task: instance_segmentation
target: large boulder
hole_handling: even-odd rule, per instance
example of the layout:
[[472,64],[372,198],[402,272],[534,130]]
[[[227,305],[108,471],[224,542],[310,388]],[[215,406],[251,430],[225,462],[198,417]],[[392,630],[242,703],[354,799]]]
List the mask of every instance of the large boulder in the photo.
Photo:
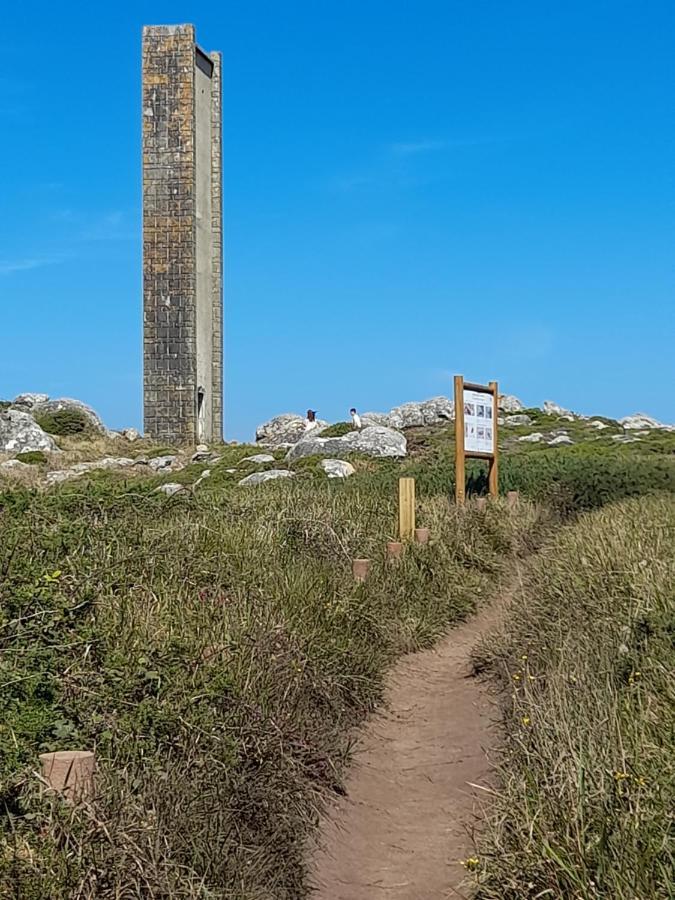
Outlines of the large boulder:
[[336,459],[323,459],[320,463],[321,468],[323,469],[329,479],[340,478],[347,478],[355,473],[355,468],[347,461]]
[[291,447],[286,458],[290,461],[304,457],[318,455],[341,459],[352,453],[359,453],[375,457],[404,457],[407,451],[407,442],[403,434],[391,428],[380,426],[366,426],[360,431],[353,431],[339,437],[324,438],[310,433]]
[[259,485],[268,481],[275,480],[281,478],[292,478],[294,473],[288,470],[273,469],[267,471],[255,472],[245,477],[238,482],[241,486]]
[[11,405],[15,408],[25,411],[30,410],[37,404],[47,402],[49,399],[49,395],[42,393],[23,393],[14,398]]
[[368,412],[364,413],[361,418],[365,425],[377,425],[399,430],[408,428],[435,425],[454,420],[454,402],[443,396],[439,396],[424,401],[414,402],[409,402],[393,408],[388,413]]
[[[272,447],[276,447],[293,444],[302,438],[305,433],[305,418],[297,414],[281,414],[258,426],[256,430],[256,442]],[[317,420],[317,428],[313,430],[317,432],[327,427],[328,423],[322,420]]]
[[16,409],[9,409],[0,413],[0,451],[14,454],[33,451],[56,451],[58,447],[51,436],[43,431],[30,414]]
[[544,403],[542,408],[544,413],[560,417],[570,417],[574,418],[573,413],[569,410],[550,400],[546,400]]
[[661,429],[672,430],[674,426],[667,425],[643,413],[637,413],[623,418],[618,421],[626,430],[655,429]]
[[520,399],[513,395],[500,395],[498,399],[498,409],[507,413],[517,413],[523,410],[525,407]]
[[85,422],[88,429],[103,435],[108,435],[107,429],[98,415],[91,407],[78,400],[67,398],[59,398],[44,401],[36,402],[31,409],[32,416],[39,421],[42,417],[57,421],[59,414],[71,412],[77,414]]
[[504,426],[523,426],[532,425],[532,418],[526,414],[517,414],[504,417]]

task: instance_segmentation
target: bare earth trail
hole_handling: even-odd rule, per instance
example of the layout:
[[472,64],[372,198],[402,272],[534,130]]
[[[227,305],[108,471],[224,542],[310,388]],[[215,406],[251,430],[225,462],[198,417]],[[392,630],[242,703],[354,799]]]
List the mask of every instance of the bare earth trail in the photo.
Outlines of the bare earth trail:
[[471,675],[470,653],[479,639],[497,620],[505,604],[508,591],[463,625],[453,629],[433,648],[404,657],[388,675],[383,710],[371,717],[364,727],[346,781],[346,796],[336,801],[321,825],[317,848],[309,861],[313,900],[433,900],[470,896],[461,885],[467,874],[460,862],[473,853],[469,832],[481,803],[489,795],[471,785],[489,786],[491,778],[487,751],[493,743],[496,714],[485,683]]

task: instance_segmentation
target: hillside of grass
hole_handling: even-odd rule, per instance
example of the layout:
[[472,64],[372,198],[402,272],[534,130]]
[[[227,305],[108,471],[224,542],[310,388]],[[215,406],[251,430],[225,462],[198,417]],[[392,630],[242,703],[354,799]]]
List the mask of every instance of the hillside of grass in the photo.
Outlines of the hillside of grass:
[[[515,555],[529,554],[557,522],[629,497],[675,491],[675,434],[659,431],[622,444],[580,422],[571,447],[518,443],[518,435],[502,429],[500,489],[519,490],[524,501],[510,511],[501,503],[455,509],[453,426],[408,430],[409,456],[401,461],[350,457],[357,472],[346,481],[329,481],[314,456],[286,464],[283,450],[273,450],[274,461],[260,464],[245,459],[260,448],[244,445],[215,447],[208,461],[190,462],[190,451],[137,442],[126,451],[145,460],[176,453],[182,469],[155,473],[147,466],[91,472],[54,487],[44,487],[45,472],[119,452],[118,442],[78,435],[60,436],[61,454],[31,457],[23,467],[0,476],[0,895],[38,900],[65,897],[156,897],[296,900],[305,894],[303,847],[327,798],[340,790],[354,729],[380,701],[384,673],[400,654],[431,643],[451,624],[464,618],[495,589]],[[39,753],[57,749],[94,749],[99,761],[95,802],[72,809],[42,795],[36,772]],[[417,479],[418,524],[431,527],[432,541],[428,547],[412,546],[395,567],[384,563],[384,543],[396,537],[397,481],[404,474]],[[251,488],[238,484],[245,475],[274,467],[290,468],[295,477]],[[353,583],[351,558],[371,557],[373,573],[364,586]],[[485,468],[478,462],[469,466],[469,494],[486,493]],[[172,498],[156,492],[167,481],[188,488]],[[538,418],[530,430],[561,426]]]
[[502,900],[542,897],[587,898],[671,898],[675,877],[671,816],[675,805],[675,724],[673,678],[675,619],[675,499],[663,496],[627,501],[587,515],[565,530],[540,554],[523,589],[517,593],[504,630],[483,647],[476,665],[490,668],[502,682],[507,740],[499,770],[501,787],[493,814],[480,842],[476,860],[479,899]]
[[[17,490],[0,494],[0,649],[0,819],[4,843],[0,855],[0,884],[5,895],[30,898],[84,897],[297,898],[304,894],[303,843],[325,799],[338,789],[350,746],[350,731],[380,699],[383,672],[400,653],[431,643],[449,624],[465,617],[494,587],[514,553],[525,552],[534,536],[538,512],[524,503],[516,515],[500,504],[459,514],[443,497],[421,498],[417,517],[433,531],[429,547],[411,546],[400,564],[384,564],[383,543],[395,533],[395,494],[364,478],[338,485],[312,476],[248,491],[229,487],[226,472],[201,492],[168,498],[154,492],[152,481],[130,482],[106,474],[44,492]],[[96,802],[73,809],[42,797],[35,771],[40,751],[94,748],[99,766]],[[373,576],[360,586],[351,579],[351,557],[372,557]]]

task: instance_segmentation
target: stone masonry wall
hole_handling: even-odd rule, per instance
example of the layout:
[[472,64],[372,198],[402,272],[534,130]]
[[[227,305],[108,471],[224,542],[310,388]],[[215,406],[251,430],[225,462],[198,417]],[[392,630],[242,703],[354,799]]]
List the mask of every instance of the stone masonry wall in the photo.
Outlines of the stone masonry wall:
[[222,101],[221,54],[215,52],[210,54],[210,58],[213,63],[212,88],[212,221],[213,247],[212,268],[213,278],[213,351],[212,362],[213,368],[212,391],[214,435],[223,435],[223,372],[224,368],[223,327],[223,278],[222,265],[223,251],[222,228]]
[[196,390],[195,335],[196,296],[195,247],[195,154],[194,112],[195,96],[195,38],[193,25],[153,26],[144,28],[142,57],[143,75],[142,101],[143,113],[143,257],[144,337],[144,426],[146,434],[160,441],[173,442],[194,442],[196,426],[195,394]]

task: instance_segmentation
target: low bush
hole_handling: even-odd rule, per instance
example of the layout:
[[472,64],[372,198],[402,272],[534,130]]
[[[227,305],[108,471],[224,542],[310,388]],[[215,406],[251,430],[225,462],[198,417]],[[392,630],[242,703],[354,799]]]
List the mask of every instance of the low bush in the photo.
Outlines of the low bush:
[[16,455],[16,458],[23,463],[36,465],[45,464],[48,462],[47,454],[42,451],[26,451]]
[[587,515],[563,531],[537,561],[524,588],[516,594],[505,629],[481,649],[476,666],[491,668],[503,682],[507,741],[499,771],[502,788],[478,851],[480,900],[522,900],[526,898],[656,898],[671,898],[675,875],[672,838],[672,811],[675,807],[675,756],[672,682],[675,584],[675,502],[671,496],[627,501]]
[[340,422],[331,425],[321,431],[319,435],[321,437],[340,437],[354,430],[354,425],[350,422]]
[[92,433],[91,421],[83,411],[73,408],[65,408],[58,410],[52,410],[36,414],[35,419],[38,425],[47,433],[58,436],[78,435],[83,436]]

